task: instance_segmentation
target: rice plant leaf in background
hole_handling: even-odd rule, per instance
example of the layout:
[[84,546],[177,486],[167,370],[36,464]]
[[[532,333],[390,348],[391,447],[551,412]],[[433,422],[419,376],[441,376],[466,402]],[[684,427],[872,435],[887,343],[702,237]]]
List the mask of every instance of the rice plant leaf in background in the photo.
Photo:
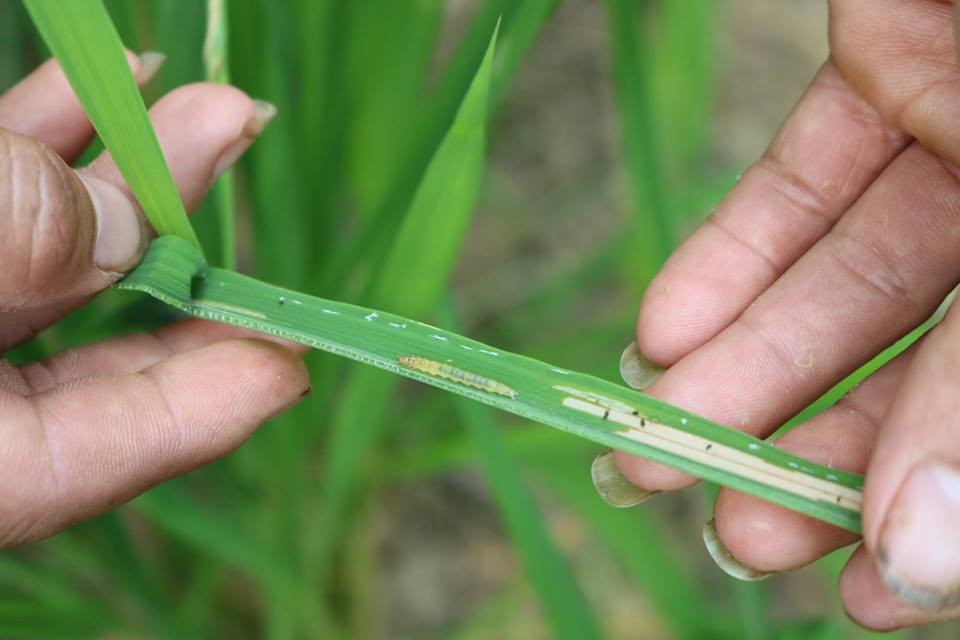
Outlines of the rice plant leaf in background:
[[[427,316],[439,300],[474,207],[484,166],[486,139],[486,121],[491,73],[497,33],[495,29],[483,59],[448,131],[430,161],[388,253],[383,260],[369,298],[373,306],[417,317]],[[364,459],[382,430],[389,399],[396,382],[368,369],[353,370],[336,402],[320,485],[321,501],[312,518],[306,542],[307,564],[321,582],[330,575],[329,566],[335,531],[342,526],[343,512],[347,499],[365,473]],[[372,312],[369,322],[374,323],[380,314]]]
[[[254,187],[254,198],[252,204],[253,231],[257,240],[251,248],[254,265],[258,273],[290,286],[303,287],[309,282],[311,261],[329,239],[313,235],[311,217],[302,213],[310,210],[311,194],[301,185],[313,185],[312,178],[306,174],[308,166],[297,153],[299,131],[291,126],[270,126],[257,140],[257,154],[251,158],[250,180]],[[258,34],[262,41],[254,63],[264,68],[285,71],[259,74],[258,81],[251,89],[258,95],[268,97],[278,110],[278,118],[293,118],[296,112],[296,94],[300,90],[295,79],[286,70],[293,66],[293,58],[288,37],[294,18],[287,10],[287,3],[263,2],[255,4],[261,13]],[[238,53],[248,48],[248,42],[239,37],[232,51]],[[250,57],[239,60],[250,61]]]
[[351,183],[351,194],[360,224],[367,224],[383,205],[402,165],[400,157],[416,132],[412,127],[397,125],[414,122],[422,106],[420,101],[424,77],[434,50],[442,14],[443,3],[438,0],[425,0],[418,2],[363,2],[347,3],[351,26],[354,31],[366,34],[367,38],[347,38],[345,58],[348,66],[344,75],[349,104],[355,105],[347,135],[347,176]]
[[[207,0],[207,28],[203,51],[206,79],[212,82],[230,85],[229,57],[228,0]],[[234,187],[233,170],[228,168],[218,179],[212,188],[216,209],[218,223],[221,264],[224,268],[236,269],[236,227],[233,194]]]
[[2,2],[0,6],[0,91],[4,91],[18,81],[22,69],[27,66],[24,58],[26,33],[20,27],[22,7],[17,2]]
[[123,47],[115,28],[101,0],[24,0],[32,19],[58,61],[96,130],[108,148],[117,166],[157,233],[176,235],[199,248],[199,243],[189,221],[167,166],[124,54]]
[[460,397],[457,401],[457,408],[471,435],[505,527],[520,558],[530,583],[537,595],[545,620],[551,631],[551,637],[559,639],[584,640],[603,637],[581,590],[567,563],[551,540],[534,498],[519,472],[518,460],[509,455],[498,427],[488,409]]
[[[662,621],[667,624],[676,638],[683,640],[723,637],[705,623],[711,616],[702,615],[713,607],[704,587],[690,576],[681,556],[672,549],[665,533],[652,516],[641,509],[612,509],[597,499],[588,475],[572,476],[556,463],[533,458],[530,462],[534,472],[558,498],[580,514],[583,520],[595,535],[597,544],[610,552],[617,562],[647,596]],[[690,615],[695,611],[701,615]]]
[[87,593],[80,593],[45,573],[33,571],[32,567],[13,557],[0,556],[0,583],[8,585],[30,598],[34,602],[43,606],[51,615],[68,617],[79,616],[84,618],[97,619],[104,625],[109,618],[109,613],[96,600],[89,598]]
[[[401,149],[392,154],[396,167],[383,166],[394,174],[388,189],[379,189],[384,197],[376,205],[378,211],[347,240],[332,247],[335,257],[328,261],[319,290],[344,291],[338,285],[350,270],[372,253],[379,254],[385,251],[402,218],[395,213],[406,208],[423,175],[424,169],[446,132],[484,54],[489,41],[489,34],[500,20],[503,29],[498,38],[489,91],[488,120],[492,117],[519,63],[522,54],[527,51],[558,0],[490,0],[482,3],[438,81],[418,99],[417,110],[410,124],[411,135],[391,135],[390,140],[380,139],[381,145],[400,145]],[[410,55],[411,52],[398,52],[397,55]]]
[[378,189],[383,197],[375,204],[368,194],[369,205],[376,205],[377,211],[370,215],[370,219],[348,243],[340,247],[325,280],[333,283],[343,274],[345,263],[355,262],[368,246],[384,251],[403,217],[395,215],[398,209],[406,208],[421,182],[426,167],[448,131],[466,92],[475,77],[475,73],[488,48],[489,35],[503,15],[508,25],[514,10],[531,0],[490,0],[481,4],[467,32],[445,67],[441,78],[426,96],[414,122],[409,124],[413,134],[399,136],[400,149],[393,155],[396,167],[390,168],[394,178],[388,188]]
[[[349,40],[370,41],[370,34],[353,32],[346,23],[347,15],[355,3],[347,3],[336,0],[301,0],[283,5],[295,11],[297,24],[293,32],[299,36],[299,46],[295,56],[295,72],[302,86],[310,89],[299,91],[298,118],[284,125],[296,131],[299,162],[309,168],[309,179],[301,188],[306,190],[305,203],[310,213],[311,247],[317,256],[308,267],[312,286],[328,260],[330,249],[342,245],[342,230],[348,219],[344,202],[348,181],[344,177],[344,139],[352,115],[344,87],[348,70],[343,62],[345,45]],[[247,56],[247,62],[260,58],[259,53],[245,46],[234,49],[237,54]],[[280,103],[279,109],[286,114],[286,105]],[[367,82],[375,82],[376,78],[367,78]]]
[[526,0],[515,4],[513,12],[505,24],[498,49],[490,91],[491,111],[494,111],[502,99],[508,85],[514,74],[513,72],[533,42],[550,15],[556,8],[559,0]]
[[496,29],[489,42],[489,46],[449,130],[433,155],[384,262],[371,298],[378,305],[417,310],[426,315],[435,304],[447,283],[447,275],[456,256],[476,202],[484,167],[486,143],[486,123],[492,67],[497,39]]
[[275,557],[229,525],[230,518],[218,517],[200,507],[194,502],[170,486],[162,486],[140,497],[135,504],[136,509],[149,517],[151,521],[160,528],[170,532],[180,539],[203,550],[205,554],[226,560],[227,564],[271,584],[286,584],[292,586],[293,581]]
[[42,638],[46,640],[73,640],[79,637],[108,637],[120,626],[103,619],[95,619],[85,612],[72,613],[68,615],[58,616],[42,604],[28,598],[11,597],[0,600],[0,636],[7,638]]
[[628,267],[635,281],[645,284],[666,259],[675,243],[670,223],[671,208],[662,167],[662,152],[655,112],[652,108],[650,87],[647,42],[640,37],[640,4],[633,0],[607,0],[611,45],[612,64],[624,162],[631,202],[631,247]]
[[[518,461],[509,452],[499,429],[488,409],[462,398],[456,398],[456,407],[466,426],[478,454],[505,527],[523,564],[529,580],[537,595],[552,637],[559,639],[585,640],[602,636],[586,601],[567,563],[554,544],[547,530],[535,500],[519,471]],[[441,317],[448,326],[456,326],[455,318],[449,302],[442,305]]]
[[[675,0],[660,4],[651,21],[651,36],[654,40],[648,74],[650,78],[651,104],[661,135],[662,149],[665,153],[664,162],[672,172],[671,178],[685,180],[684,184],[690,184],[693,172],[703,172],[704,152],[708,149],[709,127],[713,113],[713,78],[716,72],[715,38],[718,4],[698,0]],[[676,216],[684,215],[684,211],[673,209]],[[691,213],[701,214],[705,209],[695,209]]]

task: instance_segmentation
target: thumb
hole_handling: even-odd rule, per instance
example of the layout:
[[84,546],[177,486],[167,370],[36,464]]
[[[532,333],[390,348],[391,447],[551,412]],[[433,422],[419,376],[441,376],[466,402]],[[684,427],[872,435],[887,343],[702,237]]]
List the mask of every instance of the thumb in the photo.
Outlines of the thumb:
[[928,611],[943,612],[960,605],[960,449],[957,445],[960,440],[960,307],[955,305],[948,313],[944,321],[925,338],[913,361],[883,425],[867,474],[864,497],[864,533],[867,545],[877,560],[879,572],[889,589],[914,606]]
[[116,280],[139,261],[145,249],[148,233],[135,204],[115,186],[93,177],[81,177],[55,153],[39,142],[0,128],[0,289],[0,351],[27,338],[88,297]]

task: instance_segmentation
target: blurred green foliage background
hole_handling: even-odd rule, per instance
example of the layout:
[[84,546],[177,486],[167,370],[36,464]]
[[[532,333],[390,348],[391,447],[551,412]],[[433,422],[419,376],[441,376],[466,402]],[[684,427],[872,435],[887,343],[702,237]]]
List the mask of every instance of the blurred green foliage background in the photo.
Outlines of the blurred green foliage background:
[[[704,216],[762,146],[825,54],[825,10],[819,4],[764,0],[233,0],[228,3],[229,76],[237,86],[278,106],[280,115],[193,219],[213,263],[225,256],[214,208],[221,197],[237,214],[236,254],[241,269],[279,284],[332,298],[369,303],[382,263],[426,166],[475,72],[498,18],[502,17],[492,88],[486,176],[453,274],[418,274],[414,287],[431,280],[446,284],[431,321],[505,348],[616,380],[618,355],[631,338],[636,307],[646,283],[680,238]],[[870,637],[843,618],[834,583],[847,550],[802,571],[753,584],[734,582],[713,566],[700,544],[700,529],[709,512],[713,489],[704,486],[621,512],[603,504],[590,486],[589,465],[598,448],[545,427],[502,415],[327,355],[310,354],[314,394],[265,428],[234,456],[157,488],[129,505],[40,543],[0,555],[0,638],[531,638],[830,639]],[[204,79],[205,2],[198,0],[111,0],[108,6],[129,49],[163,51],[168,60],[144,94],[148,103],[175,86]],[[19,351],[19,358],[36,358],[74,344],[171,320],[173,312],[135,295],[108,292]],[[0,0],[0,90],[9,86],[47,56],[18,1]],[[958,627],[947,625],[894,637],[956,638]],[[380,418],[366,404],[374,396],[389,403]],[[444,241],[425,230],[422,242]]]

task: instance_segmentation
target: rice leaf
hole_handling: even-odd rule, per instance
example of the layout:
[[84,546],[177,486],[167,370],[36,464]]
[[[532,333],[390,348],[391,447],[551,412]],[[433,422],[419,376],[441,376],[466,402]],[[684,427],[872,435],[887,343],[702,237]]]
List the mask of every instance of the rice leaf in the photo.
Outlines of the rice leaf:
[[83,615],[93,618],[99,617],[102,622],[109,619],[97,598],[90,598],[88,593],[80,592],[61,581],[8,553],[0,556],[0,585],[7,589],[29,596],[32,601],[40,604],[53,614],[66,616]]
[[115,633],[120,625],[108,618],[93,616],[89,610],[63,615],[59,615],[43,604],[31,598],[11,597],[0,600],[0,637],[9,638],[42,638],[46,640],[73,640],[77,638],[109,637]]
[[353,32],[347,28],[346,17],[355,3],[345,3],[338,0],[299,0],[288,10],[296,16],[297,25],[292,32],[298,36],[295,60],[298,80],[301,86],[309,89],[299,91],[298,117],[286,120],[282,117],[273,126],[288,127],[294,130],[299,163],[309,168],[309,180],[305,180],[303,201],[307,208],[312,252],[317,256],[310,266],[311,283],[315,284],[318,270],[328,263],[331,249],[342,245],[342,229],[350,217],[344,203],[348,182],[345,178],[344,139],[353,114],[349,108],[348,95],[344,89],[349,71],[343,63],[345,49],[349,41],[369,42],[370,34]]
[[691,616],[690,611],[705,612],[713,610],[706,588],[690,575],[685,559],[671,543],[664,525],[648,509],[612,509],[596,497],[596,492],[587,473],[575,475],[566,472],[563,466],[540,459],[530,459],[532,470],[560,500],[578,513],[593,533],[598,544],[610,553],[648,597],[659,618],[670,627],[673,637],[689,640],[717,637],[716,631],[708,626],[709,615]]
[[[571,475],[565,466],[539,459],[530,459],[531,468],[557,498],[577,512],[590,529],[598,545],[607,550],[622,568],[644,592],[659,617],[672,631],[670,636],[683,640],[697,640],[720,637],[709,624],[710,616],[705,614],[714,609],[704,587],[690,575],[683,558],[671,544],[663,525],[647,509],[611,509],[596,496],[588,474]],[[586,469],[585,459],[580,465]]]
[[0,92],[4,92],[18,81],[25,75],[29,68],[25,59],[28,48],[28,43],[22,28],[22,23],[28,23],[20,5],[14,2],[2,2],[0,6]]
[[[649,87],[663,146],[675,178],[703,178],[693,173],[701,171],[705,153],[708,149],[709,129],[713,114],[713,80],[716,70],[715,40],[714,35],[718,9],[717,4],[698,0],[676,0],[659,5],[651,22],[653,42]],[[701,208],[692,211],[701,212],[707,209]],[[677,216],[684,212],[678,208]]]
[[[230,84],[229,55],[228,2],[224,0],[207,0],[207,29],[203,49],[206,77],[209,81],[224,84]],[[219,233],[221,263],[225,268],[236,269],[236,228],[233,198],[234,182],[232,169],[227,169],[212,187],[213,195],[215,201]]]
[[635,277],[645,281],[666,260],[675,243],[670,223],[671,206],[661,165],[662,152],[655,115],[650,98],[649,73],[651,66],[645,42],[640,37],[640,5],[633,0],[607,0],[608,20],[611,36],[611,53],[624,160],[632,202],[631,213],[632,240],[643,245],[641,249],[634,247],[630,255],[643,264],[631,265]]
[[459,398],[457,407],[470,433],[505,527],[520,558],[529,581],[537,595],[545,620],[554,638],[577,640],[602,637],[590,608],[567,563],[550,538],[536,502],[519,473],[518,461],[509,455],[497,426],[486,408]]
[[[435,307],[443,290],[475,204],[484,165],[486,141],[486,120],[491,72],[497,34],[495,30],[486,53],[448,131],[430,161],[389,251],[384,258],[369,298],[374,306],[422,318]],[[344,508],[359,479],[364,477],[364,458],[379,438],[395,381],[373,370],[353,370],[339,397],[332,421],[321,482],[322,498],[320,506],[311,517],[310,531],[317,531],[307,537],[307,565],[324,580],[329,574],[328,567],[334,543],[334,532],[342,526]]]
[[514,4],[513,11],[505,22],[498,50],[490,91],[491,111],[495,111],[503,97],[516,69],[550,15],[557,8],[558,0],[523,0]]
[[165,485],[156,488],[138,498],[133,504],[134,508],[156,526],[175,538],[202,550],[211,557],[217,558],[232,568],[241,570],[269,585],[292,585],[292,578],[279,559],[229,523],[222,513],[216,515],[187,497],[170,485]]
[[391,2],[383,3],[357,2],[348,4],[351,35],[345,42],[345,83],[352,109],[346,144],[346,176],[351,184],[351,201],[356,203],[356,214],[365,225],[382,207],[402,166],[402,157],[416,131],[413,127],[422,108],[421,99],[423,80],[434,50],[442,11],[442,3],[435,0],[417,2]]
[[77,96],[151,224],[160,235],[175,235],[199,248],[198,240],[190,224],[123,52],[123,45],[101,0],[23,0],[38,30],[57,59]]
[[[154,240],[142,264],[116,286],[146,292],[193,315],[269,333],[350,358],[451,391],[504,410],[676,468],[692,475],[745,492],[855,532],[860,530],[859,507],[863,476],[828,468],[790,454],[745,433],[712,422],[612,382],[567,370],[489,346],[465,337],[391,313],[318,298],[270,285],[233,272],[206,267],[201,255],[187,243],[171,236]],[[404,366],[396,360],[402,356],[415,356],[453,367],[440,375]],[[502,382],[512,393],[494,391],[475,380]],[[474,385],[465,384],[467,372],[474,376]]]
[[286,36],[294,26],[283,3],[265,2],[262,6],[264,22],[260,25],[263,42],[261,53],[265,67],[258,91],[278,108],[278,116],[257,140],[257,152],[252,158],[250,177],[254,187],[253,228],[257,241],[254,245],[254,261],[258,273],[267,274],[290,286],[303,286],[309,281],[311,262],[315,258],[313,245],[324,241],[313,234],[311,215],[277,215],[278,211],[298,213],[311,211],[311,177],[295,152],[299,134],[293,119],[296,112],[298,81],[289,71],[294,61],[292,47]]
[[482,3],[437,83],[423,96],[412,134],[404,137],[405,148],[396,152],[395,175],[383,201],[372,218],[345,242],[334,245],[317,290],[336,291],[343,295],[342,283],[353,269],[366,258],[385,252],[402,218],[396,212],[406,208],[423,175],[425,167],[445,134],[489,44],[489,35],[501,16],[502,32],[498,35],[496,55],[491,73],[487,119],[491,119],[523,53],[528,49],[557,0],[491,0]]
[[[585,640],[602,636],[585,598],[567,564],[548,533],[536,502],[519,471],[518,461],[509,452],[500,431],[488,409],[458,397],[456,407],[472,439],[505,527],[522,562],[528,578],[537,595],[552,636],[559,639]],[[456,325],[450,304],[445,304],[441,315],[447,324]]]
[[[221,512],[214,514],[170,485],[162,485],[139,497],[133,504],[135,509],[147,518],[153,525],[186,544],[202,551],[205,557],[215,558],[228,568],[242,571],[255,580],[262,591],[266,607],[270,610],[284,609],[289,612],[290,603],[297,600],[296,582],[292,571],[279,554],[264,547],[244,529],[236,526]],[[284,626],[294,621],[288,614],[281,621],[272,616],[267,620],[271,627],[279,623]],[[314,606],[310,613],[315,616],[323,616],[315,624],[326,624],[325,612]],[[266,637],[287,637],[287,635],[274,633],[272,627]]]

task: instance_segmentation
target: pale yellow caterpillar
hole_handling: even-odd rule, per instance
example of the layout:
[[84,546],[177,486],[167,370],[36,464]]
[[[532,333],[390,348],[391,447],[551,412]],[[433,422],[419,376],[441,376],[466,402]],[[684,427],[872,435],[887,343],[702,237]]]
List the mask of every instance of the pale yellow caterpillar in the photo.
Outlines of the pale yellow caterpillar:
[[512,399],[517,397],[517,392],[504,384],[495,380],[446,364],[416,356],[398,356],[397,361],[401,366],[419,371],[434,376],[450,380],[461,384],[488,392],[508,397]]

